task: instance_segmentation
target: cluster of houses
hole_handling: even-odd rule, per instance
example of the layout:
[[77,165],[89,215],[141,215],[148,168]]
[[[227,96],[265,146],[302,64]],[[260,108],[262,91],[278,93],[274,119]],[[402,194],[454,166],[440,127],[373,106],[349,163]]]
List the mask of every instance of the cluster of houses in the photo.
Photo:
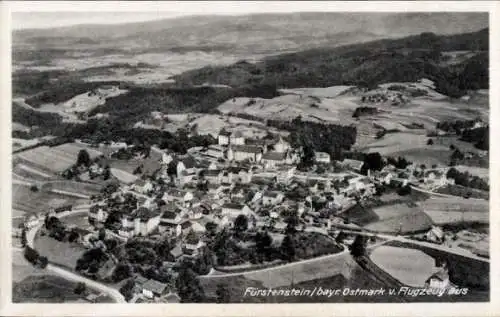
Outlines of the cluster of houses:
[[[300,155],[299,151],[291,148],[281,137],[258,140],[248,140],[239,132],[232,133],[222,130],[218,138],[218,144],[203,148],[190,148],[185,156],[163,151],[160,161],[162,167],[154,176],[138,179],[134,183],[124,184],[107,199],[97,198],[96,203],[90,210],[89,219],[97,228],[105,223],[112,209],[108,202],[109,198],[123,201],[125,196],[131,194],[137,198],[137,205],[128,211],[122,213],[119,226],[115,232],[120,238],[125,240],[136,236],[149,237],[153,239],[165,236],[175,237],[179,243],[171,252],[175,259],[182,257],[196,257],[205,245],[203,239],[208,221],[220,227],[232,226],[239,215],[245,215],[248,219],[249,227],[265,227],[279,231],[285,227],[284,215],[291,210],[301,215],[306,223],[317,223],[318,213],[312,207],[314,202],[333,212],[338,212],[354,203],[356,196],[367,197],[375,193],[374,183],[367,177],[355,173],[361,169],[362,162],[348,159],[344,163],[346,168],[352,171],[342,174],[325,173],[321,175],[298,172],[295,167]],[[317,163],[330,163],[330,156],[326,153],[317,152],[316,157]],[[290,197],[290,192],[301,190],[305,193],[298,198]],[[175,171],[171,170],[174,162]]]

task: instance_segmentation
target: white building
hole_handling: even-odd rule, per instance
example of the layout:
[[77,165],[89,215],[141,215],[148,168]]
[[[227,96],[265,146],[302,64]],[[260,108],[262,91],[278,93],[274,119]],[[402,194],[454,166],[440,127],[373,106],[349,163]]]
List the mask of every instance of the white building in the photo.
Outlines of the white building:
[[227,203],[222,206],[222,216],[226,216],[230,219],[234,219],[241,214],[247,216],[251,215],[253,212],[247,205],[243,204],[231,203]]
[[321,163],[330,164],[331,160],[330,156],[328,153],[324,152],[315,152],[315,160],[317,163]]
[[284,141],[282,137],[280,136],[277,142],[278,143],[275,143],[273,147],[274,147],[274,151],[277,152],[282,153],[287,152],[290,148],[290,144]]
[[251,162],[260,162],[262,158],[263,151],[261,147],[255,146],[236,145],[234,146],[230,146],[227,153],[228,157],[228,160],[233,161],[243,161],[248,160]]
[[245,139],[242,132],[241,131],[237,131],[233,133],[229,136],[230,140],[229,143],[232,145],[244,145],[245,143]]
[[221,145],[229,145],[230,140],[231,132],[225,131],[227,130],[221,130],[218,136],[218,144]]
[[281,165],[286,163],[286,152],[268,152],[262,155],[261,163],[267,168],[273,168],[277,166],[277,165]]

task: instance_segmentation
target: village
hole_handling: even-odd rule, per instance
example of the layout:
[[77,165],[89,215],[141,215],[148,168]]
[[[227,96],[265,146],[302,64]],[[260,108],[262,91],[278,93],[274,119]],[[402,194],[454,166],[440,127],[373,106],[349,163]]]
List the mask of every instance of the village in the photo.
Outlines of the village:
[[[465,246],[458,243],[456,234],[445,231],[427,218],[424,213],[416,209],[414,194],[410,186],[417,186],[423,193],[455,182],[447,176],[448,167],[425,167],[412,164],[388,164],[379,171],[362,172],[364,161],[352,159],[333,161],[328,153],[314,152],[313,161],[308,168],[297,169],[304,156],[303,148],[292,148],[282,136],[269,134],[260,139],[246,138],[241,131],[219,131],[217,144],[191,148],[183,155],[153,146],[149,151],[122,143],[101,144],[114,150],[107,152],[110,157],[125,153],[133,160],[141,161],[153,151],[158,159],[158,169],[148,175],[137,176],[122,170],[102,166],[98,163],[84,165],[72,173],[85,179],[99,177],[118,180],[109,184],[97,195],[92,196],[86,225],[66,225],[57,219],[59,213],[71,212],[71,206],[63,206],[45,213],[30,214],[16,230],[28,231],[39,226],[45,217],[42,235],[46,234],[60,241],[83,245],[87,250],[77,262],[75,271],[94,280],[113,282],[128,302],[182,302],[178,282],[179,266],[193,265],[192,271],[201,275],[212,274],[216,270],[252,270],[341,251],[344,244],[352,244],[356,231],[405,235],[410,239],[451,246],[450,241],[455,241],[454,249]],[[303,233],[304,255],[297,257],[299,246],[289,252],[287,236],[297,232]],[[482,240],[486,237],[464,230],[457,234],[468,241]],[[468,251],[488,257],[484,250],[474,250],[474,245]],[[227,255],[219,250],[227,247]],[[221,236],[233,241],[221,241]],[[367,220],[375,211],[375,218]],[[370,205],[374,211],[367,210]]]

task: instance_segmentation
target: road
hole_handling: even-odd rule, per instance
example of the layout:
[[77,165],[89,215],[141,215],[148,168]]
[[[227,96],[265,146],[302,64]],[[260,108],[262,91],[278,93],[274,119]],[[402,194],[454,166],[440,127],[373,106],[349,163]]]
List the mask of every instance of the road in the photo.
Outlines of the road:
[[[200,275],[199,278],[217,278],[226,277],[237,276],[254,273],[258,273],[279,270],[303,265],[307,263],[312,263],[328,259],[331,259],[348,254],[349,250],[344,244],[344,250],[338,253],[325,255],[308,259],[298,261],[266,268],[248,271],[231,273],[226,273],[218,274],[211,270],[209,274],[205,275]],[[382,241],[378,243],[370,246],[367,248],[373,248],[386,243],[389,241]]]
[[345,233],[357,234],[358,235],[373,236],[381,238],[386,239],[417,245],[437,250],[444,252],[458,255],[480,261],[485,262],[491,262],[486,258],[480,257],[466,250],[446,247],[441,245],[428,242],[415,240],[406,238],[402,236],[398,236],[361,231],[341,230]]
[[[122,294],[117,290],[104,284],[97,282],[79,275],[71,271],[50,264],[46,268],[47,270],[64,278],[76,282],[83,282],[89,287],[97,290],[108,295],[112,298],[118,303],[126,303],[126,301]],[[43,223],[32,228],[27,232],[26,236],[27,240],[27,244],[29,247],[34,248],[34,242],[37,232],[43,227]],[[70,211],[57,215],[58,218],[62,218],[68,216],[78,213],[85,212],[89,207],[89,205],[80,205],[76,206],[74,210]],[[22,251],[24,250],[16,247],[15,251]]]
[[110,296],[117,303],[126,303],[124,296],[117,290],[113,288],[103,284],[84,277],[72,272],[53,265],[49,263],[45,269],[64,278],[76,282],[81,282],[86,284],[86,286],[97,290]]

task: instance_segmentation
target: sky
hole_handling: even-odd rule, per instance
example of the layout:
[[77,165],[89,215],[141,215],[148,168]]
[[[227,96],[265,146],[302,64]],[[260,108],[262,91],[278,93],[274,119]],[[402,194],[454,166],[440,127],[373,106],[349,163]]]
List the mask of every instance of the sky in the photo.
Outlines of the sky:
[[460,11],[469,10],[486,10],[492,3],[488,1],[482,1],[470,3],[464,2],[442,2],[436,1],[424,2],[358,2],[308,1],[171,1],[83,1],[79,2],[73,1],[4,1],[12,13],[11,25],[13,29],[60,27],[79,24],[113,24],[127,22],[137,22],[191,15],[208,15],[212,14],[227,15],[238,15],[254,13],[279,13],[313,11],[365,11],[369,10],[400,11],[419,11],[456,10]]

